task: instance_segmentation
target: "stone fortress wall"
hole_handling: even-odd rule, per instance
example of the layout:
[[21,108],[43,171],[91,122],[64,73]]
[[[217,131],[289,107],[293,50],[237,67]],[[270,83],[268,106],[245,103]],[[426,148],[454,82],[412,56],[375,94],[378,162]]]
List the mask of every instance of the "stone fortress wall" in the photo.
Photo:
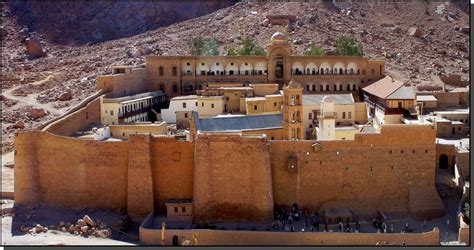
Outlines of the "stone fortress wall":
[[[168,136],[131,135],[128,141],[115,142],[84,140],[53,134],[47,131],[28,131],[17,133],[15,140],[15,202],[22,204],[33,204],[40,202],[57,206],[81,206],[111,208],[127,208],[130,214],[143,217],[151,211],[164,213],[166,200],[173,198],[193,198],[196,221],[203,222],[238,220],[271,220],[274,205],[290,205],[296,202],[311,209],[321,209],[327,206],[348,206],[357,214],[363,215],[372,213],[379,209],[390,210],[396,209],[408,211],[410,194],[421,192],[430,200],[437,215],[444,213],[444,207],[434,188],[435,168],[435,130],[430,126],[412,125],[386,125],[379,134],[358,134],[354,141],[325,141],[318,144],[314,141],[270,141],[259,136],[234,134],[199,134],[195,141],[180,141]],[[289,169],[289,156],[296,157],[296,169]]]

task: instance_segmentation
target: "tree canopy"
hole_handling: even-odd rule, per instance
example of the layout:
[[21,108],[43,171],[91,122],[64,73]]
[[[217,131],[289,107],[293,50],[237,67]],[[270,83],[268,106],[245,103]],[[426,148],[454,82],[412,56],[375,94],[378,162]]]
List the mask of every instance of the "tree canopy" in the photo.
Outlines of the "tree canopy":
[[240,49],[236,50],[237,55],[242,56],[246,56],[255,55],[257,56],[266,55],[266,54],[265,50],[261,47],[258,46],[253,39],[247,36],[242,39],[241,40],[242,45]]
[[347,36],[341,36],[337,39],[336,44],[336,48],[335,53],[336,55],[359,56],[363,56],[363,52],[362,47],[358,44],[354,43],[356,42],[351,38]]
[[326,54],[324,49],[320,47],[318,47],[312,44],[304,53],[304,55],[317,56],[322,56]]
[[194,37],[189,43],[189,48],[191,55],[196,56],[215,56],[219,55],[219,51],[218,42],[217,38],[205,39],[199,36],[198,37]]

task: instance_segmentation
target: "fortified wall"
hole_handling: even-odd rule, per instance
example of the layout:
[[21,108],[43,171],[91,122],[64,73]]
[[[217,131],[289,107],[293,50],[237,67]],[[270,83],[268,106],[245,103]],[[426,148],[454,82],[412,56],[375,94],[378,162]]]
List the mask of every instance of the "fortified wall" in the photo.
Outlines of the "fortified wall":
[[[377,210],[394,211],[409,211],[422,217],[443,216],[444,206],[435,189],[435,131],[433,127],[420,125],[385,125],[379,134],[357,134],[354,141],[270,141],[258,136],[243,136],[239,134],[198,134],[196,141],[179,141],[172,137],[140,134],[130,136],[128,141],[102,141],[84,140],[53,134],[47,131],[25,131],[17,134],[15,140],[15,202],[21,204],[33,204],[41,202],[51,205],[68,207],[79,206],[110,208],[126,208],[130,214],[143,217],[151,211],[165,213],[165,201],[174,198],[193,198],[195,221],[202,223],[217,221],[271,220],[274,205],[291,205],[296,202],[302,207],[321,210],[327,207],[348,207],[360,216],[372,214]],[[421,206],[420,196],[428,206]]]

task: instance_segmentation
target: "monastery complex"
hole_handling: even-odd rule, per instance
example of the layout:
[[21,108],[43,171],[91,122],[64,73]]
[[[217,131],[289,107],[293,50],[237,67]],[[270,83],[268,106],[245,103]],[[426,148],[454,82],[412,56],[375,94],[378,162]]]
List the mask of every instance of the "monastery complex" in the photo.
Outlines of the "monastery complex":
[[[15,137],[15,203],[30,205],[40,203],[63,207],[123,208],[131,215],[144,221],[139,233],[143,243],[159,244],[160,229],[153,229],[153,217],[162,216],[168,225],[225,223],[240,222],[271,223],[279,209],[296,206],[322,214],[326,224],[351,223],[357,218],[371,218],[380,213],[407,214],[421,220],[445,216],[446,208],[435,187],[436,174],[441,167],[452,174],[461,190],[469,179],[469,155],[465,149],[441,143],[437,138],[469,135],[469,110],[464,108],[466,101],[461,93],[419,94],[412,88],[386,75],[384,60],[373,60],[358,56],[310,56],[294,55],[290,44],[282,33],[276,32],[266,48],[267,56],[147,56],[145,66],[112,66],[112,74],[97,77],[96,93],[63,115],[43,125],[38,129],[19,132]],[[337,234],[331,239],[296,236],[280,244],[374,244],[386,236],[367,233],[359,238]],[[432,233],[407,235],[393,234],[388,241],[418,245],[439,243],[439,228]],[[217,238],[228,239],[231,244],[239,244],[227,236],[205,236],[208,232],[201,232],[202,242],[222,244]],[[175,234],[190,240],[191,233],[176,226]],[[236,232],[250,244],[258,240],[243,232]],[[262,232],[261,242],[269,242],[273,232]],[[165,243],[172,244],[170,234]]]

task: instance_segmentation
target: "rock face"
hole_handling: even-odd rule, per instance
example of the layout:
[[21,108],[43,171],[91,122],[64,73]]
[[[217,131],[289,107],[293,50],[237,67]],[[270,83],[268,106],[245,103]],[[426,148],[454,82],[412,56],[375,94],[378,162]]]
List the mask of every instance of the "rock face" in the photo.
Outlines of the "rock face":
[[30,37],[26,39],[26,44],[27,52],[30,58],[36,58],[45,56],[46,54],[43,50],[41,43],[39,39],[35,37]]
[[150,1],[139,2],[117,1],[77,2],[58,2],[54,4],[37,1],[15,1],[11,2],[12,13],[21,18],[20,22],[42,33],[50,34],[48,39],[58,43],[73,42],[84,44],[90,42],[96,42],[127,37],[178,22],[208,14],[214,11],[235,4],[236,0],[227,0],[223,1],[155,2]]

